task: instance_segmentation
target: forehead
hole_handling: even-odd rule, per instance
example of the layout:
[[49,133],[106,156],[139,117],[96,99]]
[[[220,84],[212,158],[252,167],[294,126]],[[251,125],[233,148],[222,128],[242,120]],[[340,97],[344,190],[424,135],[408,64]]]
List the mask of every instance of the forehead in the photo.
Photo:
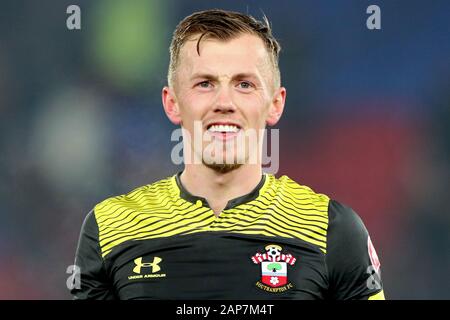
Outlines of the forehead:
[[258,36],[249,34],[243,34],[226,41],[203,37],[199,45],[199,49],[200,55],[197,51],[197,44],[199,36],[195,36],[184,44],[180,51],[180,62],[179,67],[188,73],[205,72],[227,74],[231,75],[236,73],[251,72],[261,72],[267,68],[270,64],[269,54],[262,40]]

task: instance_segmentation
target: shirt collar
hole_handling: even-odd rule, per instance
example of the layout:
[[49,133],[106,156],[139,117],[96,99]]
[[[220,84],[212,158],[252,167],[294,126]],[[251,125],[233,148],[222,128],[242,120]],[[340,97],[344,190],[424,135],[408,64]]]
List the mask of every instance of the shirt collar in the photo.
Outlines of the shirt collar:
[[[255,188],[249,193],[239,197],[229,200],[224,210],[230,209],[237,206],[251,201],[255,199],[259,196],[259,193],[264,184],[266,180],[266,174],[262,174],[261,180]],[[191,194],[187,189],[185,189],[181,182],[180,175],[182,174],[182,170],[176,174],[175,179],[178,188],[180,192],[180,197],[183,199],[192,203],[195,203],[200,200],[204,206],[210,206],[205,198]]]

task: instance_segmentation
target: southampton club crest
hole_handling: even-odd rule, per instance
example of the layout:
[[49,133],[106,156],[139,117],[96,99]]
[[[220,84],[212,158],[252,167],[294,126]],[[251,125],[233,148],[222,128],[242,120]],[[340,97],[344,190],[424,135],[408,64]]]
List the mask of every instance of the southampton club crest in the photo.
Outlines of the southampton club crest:
[[295,265],[296,259],[290,254],[282,253],[282,247],[274,244],[270,244],[265,247],[266,252],[262,254],[261,253],[257,253],[251,258],[254,263],[261,265],[261,280],[256,283],[256,286],[261,289],[269,292],[278,293],[286,291],[294,287],[292,283],[288,282],[287,267]]

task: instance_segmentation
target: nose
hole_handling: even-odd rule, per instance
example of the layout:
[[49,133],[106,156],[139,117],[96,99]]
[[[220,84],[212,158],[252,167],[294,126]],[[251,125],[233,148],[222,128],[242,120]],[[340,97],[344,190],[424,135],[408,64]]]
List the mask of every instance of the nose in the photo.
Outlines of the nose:
[[233,101],[231,94],[231,89],[226,86],[222,86],[219,90],[217,94],[217,98],[214,105],[214,112],[219,113],[233,113],[236,109],[236,107]]

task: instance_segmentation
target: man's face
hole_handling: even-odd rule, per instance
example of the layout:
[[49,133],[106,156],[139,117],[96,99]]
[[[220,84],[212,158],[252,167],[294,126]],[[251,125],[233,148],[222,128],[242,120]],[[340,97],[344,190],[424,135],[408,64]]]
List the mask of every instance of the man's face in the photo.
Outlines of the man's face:
[[257,136],[267,123],[271,125],[275,124],[281,114],[285,96],[285,88],[274,88],[274,76],[272,63],[263,42],[259,37],[247,33],[225,42],[214,39],[203,38],[200,44],[200,56],[197,51],[197,36],[186,42],[181,49],[174,87],[170,89],[166,88],[166,98],[172,96],[178,117],[172,122],[179,122],[190,135],[191,140],[201,138],[201,148],[195,148],[196,142],[192,141],[190,147],[194,156],[208,166],[219,171],[227,171],[239,167],[240,164],[249,162],[250,151],[258,152],[258,146],[261,137]]

